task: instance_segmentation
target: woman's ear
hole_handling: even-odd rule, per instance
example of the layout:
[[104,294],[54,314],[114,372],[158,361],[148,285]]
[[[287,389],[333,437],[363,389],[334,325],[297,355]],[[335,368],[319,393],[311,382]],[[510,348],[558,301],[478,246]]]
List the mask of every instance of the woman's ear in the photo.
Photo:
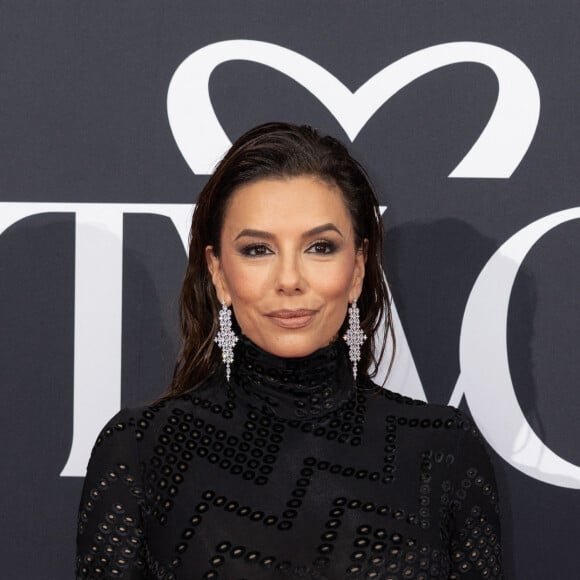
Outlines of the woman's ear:
[[213,246],[208,245],[205,249],[205,255],[207,266],[211,276],[218,300],[221,302],[225,301],[228,307],[231,303],[231,298],[227,290],[227,286],[225,282],[220,260],[215,254]]
[[364,263],[366,264],[368,256],[368,251],[369,241],[366,237],[363,241],[361,248],[363,253],[364,259]]
[[352,287],[349,299],[351,303],[361,295],[365,272],[365,265],[367,260],[368,250],[368,239],[365,238],[359,248],[357,248],[355,256],[355,264]]

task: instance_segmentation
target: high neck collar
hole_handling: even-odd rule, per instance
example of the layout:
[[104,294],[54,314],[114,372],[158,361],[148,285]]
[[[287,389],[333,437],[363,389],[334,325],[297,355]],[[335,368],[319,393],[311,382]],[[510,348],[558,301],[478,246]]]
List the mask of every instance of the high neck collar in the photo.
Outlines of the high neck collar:
[[248,404],[261,410],[264,414],[290,420],[315,420],[330,414],[349,400],[356,393],[351,369],[348,362],[346,346],[340,339],[304,357],[296,358],[281,358],[263,350],[242,334],[235,348],[231,384],[234,395],[242,399]]

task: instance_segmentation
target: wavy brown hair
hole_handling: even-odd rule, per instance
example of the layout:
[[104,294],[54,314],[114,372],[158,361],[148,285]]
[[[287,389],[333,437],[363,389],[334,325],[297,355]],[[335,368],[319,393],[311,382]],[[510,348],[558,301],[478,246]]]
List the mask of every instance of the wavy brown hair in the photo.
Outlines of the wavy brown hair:
[[[229,198],[237,188],[252,181],[268,178],[288,178],[306,175],[313,176],[339,188],[352,219],[357,247],[362,248],[365,239],[367,255],[362,293],[357,301],[360,311],[361,327],[368,338],[361,348],[361,360],[358,366],[360,377],[373,377],[384,354],[387,336],[393,341],[392,352],[394,356],[395,345],[389,293],[382,271],[382,249],[383,245],[382,220],[377,200],[365,170],[349,153],[344,145],[334,138],[322,135],[311,127],[278,122],[260,125],[241,136],[233,145],[218,165],[199,195],[193,216],[189,240],[189,258],[180,297],[180,325],[183,341],[171,384],[164,396],[170,398],[178,396],[194,389],[220,368],[221,354],[214,340],[218,330],[218,313],[219,303],[206,262],[205,247],[211,245],[216,256],[220,256],[220,237]],[[387,333],[378,328],[384,316]],[[346,320],[339,334],[345,332]]]

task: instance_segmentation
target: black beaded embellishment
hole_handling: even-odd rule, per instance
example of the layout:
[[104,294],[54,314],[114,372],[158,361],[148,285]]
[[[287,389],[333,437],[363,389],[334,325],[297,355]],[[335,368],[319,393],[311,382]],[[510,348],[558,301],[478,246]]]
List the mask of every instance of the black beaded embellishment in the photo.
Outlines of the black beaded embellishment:
[[431,405],[376,387],[364,377],[354,386],[345,348],[339,341],[303,359],[280,359],[264,352],[242,336],[236,348],[230,384],[217,375],[189,394],[141,409],[121,411],[103,430],[96,443],[87,472],[78,518],[76,578],[103,578],[184,580],[194,578],[237,580],[293,579],[484,580],[502,579],[498,498],[491,464],[479,431],[464,414],[450,407]]

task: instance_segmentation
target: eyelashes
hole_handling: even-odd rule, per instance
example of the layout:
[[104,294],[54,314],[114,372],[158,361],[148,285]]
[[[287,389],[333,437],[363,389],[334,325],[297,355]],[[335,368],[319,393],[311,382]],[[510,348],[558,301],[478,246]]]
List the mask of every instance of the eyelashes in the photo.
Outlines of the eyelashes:
[[307,252],[319,254],[328,255],[335,253],[337,249],[337,245],[333,242],[328,240],[317,240],[308,248]]
[[[333,254],[337,251],[338,247],[336,243],[329,240],[320,239],[309,245],[305,252],[309,254],[324,255],[328,256]],[[263,243],[252,243],[242,247],[239,251],[243,256],[252,257],[260,257],[274,254],[275,252],[271,247]]]
[[250,244],[245,246],[240,249],[240,253],[245,256],[252,257],[258,257],[274,253],[267,245],[263,244]]

